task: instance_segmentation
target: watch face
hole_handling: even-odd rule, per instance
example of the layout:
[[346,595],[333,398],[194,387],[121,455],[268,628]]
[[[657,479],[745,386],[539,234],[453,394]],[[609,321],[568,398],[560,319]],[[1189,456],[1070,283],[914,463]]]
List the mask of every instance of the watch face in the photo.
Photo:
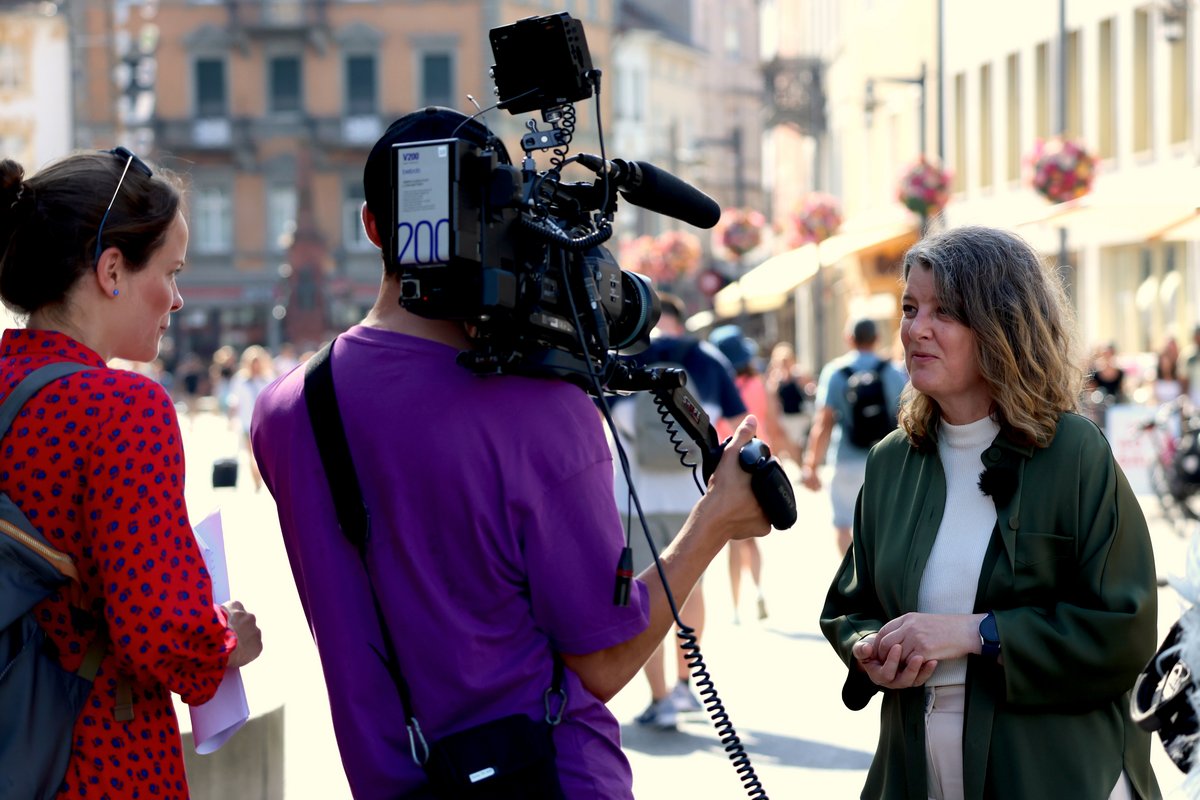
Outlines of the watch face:
[[990,657],[996,657],[999,655],[1000,647],[997,628],[994,615],[990,613],[980,622],[979,629],[981,641],[981,650],[983,655]]

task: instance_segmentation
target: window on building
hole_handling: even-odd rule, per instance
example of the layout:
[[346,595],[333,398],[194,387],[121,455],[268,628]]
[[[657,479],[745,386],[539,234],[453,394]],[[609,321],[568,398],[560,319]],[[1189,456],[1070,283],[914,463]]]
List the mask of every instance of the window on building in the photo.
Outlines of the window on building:
[[453,54],[449,52],[427,52],[421,55],[420,73],[421,87],[420,85],[421,106],[433,105],[454,106],[453,96],[454,76]]
[[1021,161],[1021,138],[1020,133],[1021,111],[1020,67],[1019,54],[1013,53],[1006,58],[1006,167],[1005,176],[1008,181],[1016,181],[1020,179]]
[[1064,122],[1066,136],[1077,138],[1082,135],[1082,115],[1083,111],[1080,36],[1078,30],[1067,33],[1066,42],[1066,96],[1064,100],[1065,118]]
[[26,49],[15,42],[9,41],[0,41],[0,90],[9,91],[20,91],[25,88],[27,75],[26,66]]
[[346,182],[344,186],[343,203],[343,245],[346,250],[357,252],[370,251],[375,247],[367,237],[361,221],[361,210],[365,197],[361,179],[353,179]]
[[966,75],[960,73],[954,77],[954,93],[955,109],[954,132],[954,171],[952,181],[954,191],[962,191],[966,186],[967,158],[967,106]]
[[1138,9],[1134,13],[1133,48],[1133,106],[1131,118],[1132,129],[1132,147],[1135,152],[1149,150],[1152,144],[1151,130],[1152,99],[1150,33],[1150,18],[1148,10]]
[[201,58],[196,60],[194,69],[195,87],[196,117],[203,118],[224,117],[228,115],[227,98],[226,69],[225,60],[216,58]]
[[1170,75],[1170,119],[1169,123],[1170,139],[1172,143],[1186,142],[1190,137],[1191,128],[1190,117],[1192,107],[1188,95],[1188,43],[1190,39],[1189,20],[1191,15],[1185,11],[1178,14],[1178,21],[1170,28],[1171,34],[1167,40]]
[[192,189],[190,203],[191,212],[190,229],[190,245],[197,253],[212,254],[227,253],[232,251],[232,229],[233,215],[232,194],[227,188],[214,186],[202,186]]
[[1037,45],[1035,51],[1035,80],[1034,115],[1035,137],[1042,139],[1048,138],[1051,134],[1050,97],[1050,84],[1051,76],[1049,46],[1044,42]]
[[993,128],[994,122],[992,76],[992,68],[990,64],[986,64],[981,67],[980,74],[980,120],[979,143],[980,150],[979,167],[979,179],[981,187],[991,187],[994,182],[994,135]]
[[347,106],[346,110],[349,115],[371,115],[377,113],[378,103],[376,57],[371,54],[347,55],[345,62],[346,89],[345,94]]
[[299,113],[302,109],[302,70],[300,56],[272,56],[268,62],[268,81],[269,101],[268,106],[271,113],[278,114]]
[[293,186],[273,186],[268,189],[267,200],[267,250],[274,252],[283,252],[290,246],[296,227],[297,205],[297,193]]
[[1097,153],[1102,158],[1112,158],[1116,152],[1116,80],[1114,58],[1114,25],[1112,19],[1105,19],[1100,24],[1098,34],[1098,66],[1099,70],[1097,100],[1098,123],[1097,130]]

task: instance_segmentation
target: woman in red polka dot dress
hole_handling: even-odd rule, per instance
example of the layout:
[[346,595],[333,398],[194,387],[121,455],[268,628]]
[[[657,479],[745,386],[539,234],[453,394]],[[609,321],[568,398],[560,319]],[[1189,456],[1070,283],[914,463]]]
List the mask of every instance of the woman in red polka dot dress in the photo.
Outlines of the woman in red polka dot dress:
[[[0,341],[0,401],[28,373],[47,362],[70,361],[92,366],[51,383],[31,398],[0,442],[0,485],[50,543],[73,558],[81,580],[77,591],[53,594],[34,609],[65,669],[76,670],[97,633],[88,620],[103,620],[111,641],[86,704],[74,726],[72,754],[58,798],[189,798],[180,737],[170,692],[194,705],[212,697],[227,669],[251,662],[262,649],[256,620],[237,603],[214,607],[210,580],[190,527],[184,496],[184,455],[173,403],[160,385],[135,373],[106,367],[108,360],[153,361],[172,314],[183,305],[175,280],[184,264],[188,233],[175,178],[155,173],[131,152],[117,150],[73,155],[48,166],[27,180],[16,162],[0,160],[0,300],[27,320],[25,329],[5,331]],[[132,720],[114,712],[119,683],[132,689]]]

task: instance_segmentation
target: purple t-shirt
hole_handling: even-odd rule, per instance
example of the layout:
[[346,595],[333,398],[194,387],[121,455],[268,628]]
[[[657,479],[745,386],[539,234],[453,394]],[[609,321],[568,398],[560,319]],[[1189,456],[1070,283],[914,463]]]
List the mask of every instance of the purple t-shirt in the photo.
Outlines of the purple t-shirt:
[[[456,349],[419,338],[357,325],[338,339],[333,350],[333,375],[354,461],[371,517],[370,568],[423,732],[428,740],[516,712],[544,715],[543,694],[552,681],[552,649],[580,655],[631,639],[649,623],[645,586],[637,582],[628,608],[612,605],[612,590],[623,534],[613,497],[611,458],[594,407],[582,390],[561,381],[473,375],[455,363]],[[384,650],[358,553],[340,533],[302,395],[303,366],[273,383],[258,399],[252,430],[253,448],[266,484],[274,496],[294,577],[321,658],[343,764],[356,799],[393,798],[420,785],[424,776],[412,759],[398,695],[373,647]],[[609,711],[566,669],[567,713],[555,732],[559,771],[568,798],[632,798],[630,766],[620,749],[619,725]]]

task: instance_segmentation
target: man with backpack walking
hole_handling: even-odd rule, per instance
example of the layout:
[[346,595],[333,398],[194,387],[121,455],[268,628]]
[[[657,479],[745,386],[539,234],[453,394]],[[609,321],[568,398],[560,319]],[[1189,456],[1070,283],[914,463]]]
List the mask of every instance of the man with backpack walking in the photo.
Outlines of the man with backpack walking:
[[845,553],[850,544],[855,502],[864,480],[867,451],[895,427],[900,395],[907,380],[905,373],[891,361],[880,357],[874,352],[879,338],[876,323],[870,319],[859,319],[850,326],[847,334],[848,352],[826,364],[819,376],[814,421],[801,464],[803,484],[812,491],[819,491],[822,486],[818,471],[832,442],[834,449],[834,472],[830,488],[834,524],[839,552]]
[[[612,403],[612,412],[629,459],[632,482],[644,511],[648,530],[657,552],[662,552],[675,535],[701,494],[691,468],[685,467],[650,393],[642,392]],[[746,409],[736,385],[732,366],[718,348],[689,334],[684,324],[685,308],[681,299],[660,291],[661,314],[651,346],[635,358],[640,366],[682,368],[687,376],[687,389],[700,402],[713,424],[724,418],[734,428],[746,415]],[[701,703],[689,687],[688,666],[675,635],[668,636],[675,659],[660,645],[642,668],[651,689],[651,702],[635,721],[641,725],[662,730],[676,729],[676,713],[702,711]],[[635,574],[655,563],[630,498],[629,487],[618,457],[613,456],[615,500],[629,532]],[[705,607],[700,582],[686,599],[678,596],[681,621],[694,630],[698,643],[704,627]],[[687,462],[700,464],[698,448],[681,431],[674,436],[688,452]],[[676,663],[678,681],[672,689],[668,689],[664,661]]]

